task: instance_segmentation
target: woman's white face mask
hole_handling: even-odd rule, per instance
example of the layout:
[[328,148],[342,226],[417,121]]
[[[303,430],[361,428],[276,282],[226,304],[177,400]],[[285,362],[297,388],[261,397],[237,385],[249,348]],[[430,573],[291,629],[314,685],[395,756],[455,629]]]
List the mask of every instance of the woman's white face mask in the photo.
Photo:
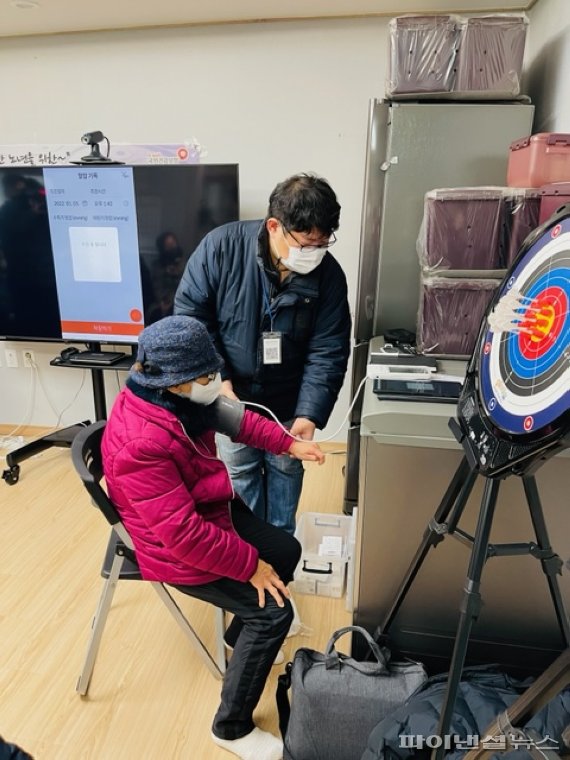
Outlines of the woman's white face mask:
[[218,371],[214,380],[210,381],[207,385],[201,385],[200,383],[193,381],[189,392],[180,392],[179,395],[190,400],[195,403],[203,405],[210,405],[216,400],[220,393],[222,385],[221,375]]
[[298,247],[289,246],[289,254],[288,258],[282,258],[281,263],[291,271],[301,274],[307,274],[314,270],[322,261],[328,249],[326,247],[316,248],[308,252],[302,250]]

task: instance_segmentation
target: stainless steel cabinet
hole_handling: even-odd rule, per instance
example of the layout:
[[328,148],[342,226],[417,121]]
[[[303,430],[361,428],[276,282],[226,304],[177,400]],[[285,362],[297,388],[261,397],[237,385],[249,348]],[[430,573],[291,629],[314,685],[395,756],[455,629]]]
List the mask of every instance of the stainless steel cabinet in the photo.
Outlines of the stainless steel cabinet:
[[[456,409],[450,404],[378,401],[367,381],[362,412],[360,476],[354,591],[354,622],[373,631],[388,612],[410,562],[461,459],[462,451],[447,426]],[[481,590],[484,606],[471,635],[469,658],[540,669],[550,663],[563,644],[540,561],[528,556],[490,558],[485,566]],[[388,634],[397,646],[445,669],[451,654],[470,551],[449,536],[441,544],[431,549]],[[570,458],[568,450],[548,462],[535,474],[552,545],[565,562],[570,558],[570,512],[567,498],[570,488]],[[495,542],[527,542],[535,539],[521,480],[513,475],[501,484],[491,540]],[[482,493],[483,478],[478,481],[459,525],[473,536]],[[566,568],[559,580],[565,602],[570,610],[570,573]],[[442,369],[447,372],[462,372],[459,363],[447,362]]]
[[[357,300],[355,320],[352,389],[354,393],[364,374],[369,340],[389,328],[400,327],[415,330],[419,291],[420,269],[416,243],[423,215],[424,194],[432,188],[505,184],[509,143],[531,131],[534,106],[523,103],[390,103],[373,99],[370,104],[365,163],[365,182],[363,199]],[[345,511],[349,512],[358,500],[358,476],[359,428],[361,404],[357,402],[352,414],[348,445],[345,497]]]

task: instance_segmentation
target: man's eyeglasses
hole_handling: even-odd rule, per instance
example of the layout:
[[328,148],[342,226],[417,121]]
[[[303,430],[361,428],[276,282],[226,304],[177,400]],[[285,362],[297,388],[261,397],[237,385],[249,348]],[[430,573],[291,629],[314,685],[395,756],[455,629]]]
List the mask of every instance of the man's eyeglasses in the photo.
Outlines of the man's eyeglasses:
[[302,244],[297,239],[294,234],[281,223],[283,231],[289,235],[296,243],[301,253],[310,253],[322,248],[330,248],[338,241],[333,231],[327,241],[322,241],[318,244]]

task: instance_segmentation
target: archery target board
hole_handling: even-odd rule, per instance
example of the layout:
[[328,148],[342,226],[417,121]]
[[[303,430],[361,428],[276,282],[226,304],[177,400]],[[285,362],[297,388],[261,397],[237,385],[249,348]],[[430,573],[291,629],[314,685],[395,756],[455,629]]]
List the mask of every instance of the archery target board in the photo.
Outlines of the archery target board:
[[[570,218],[566,218],[544,232],[529,249],[515,264],[507,276],[487,318],[486,329],[480,342],[479,369],[479,392],[486,414],[500,430],[519,435],[535,434],[561,417],[570,407]],[[517,305],[511,329],[492,327],[493,312],[513,310],[513,304]]]

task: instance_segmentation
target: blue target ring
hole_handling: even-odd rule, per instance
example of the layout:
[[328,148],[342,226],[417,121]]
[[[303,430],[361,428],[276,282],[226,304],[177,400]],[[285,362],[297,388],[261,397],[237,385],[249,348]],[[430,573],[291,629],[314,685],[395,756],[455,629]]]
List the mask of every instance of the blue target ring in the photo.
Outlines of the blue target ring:
[[[520,352],[517,334],[508,334],[507,341],[507,348],[509,361],[513,369],[519,376],[527,378],[536,377],[538,373],[546,372],[554,363],[558,361],[568,347],[570,340],[570,320],[566,319],[563,332],[549,350],[536,359],[529,359]],[[559,287],[566,295],[568,302],[570,302],[570,279],[567,272],[559,268],[550,275],[545,274],[526,291],[525,295],[530,298],[537,298],[548,287]]]

